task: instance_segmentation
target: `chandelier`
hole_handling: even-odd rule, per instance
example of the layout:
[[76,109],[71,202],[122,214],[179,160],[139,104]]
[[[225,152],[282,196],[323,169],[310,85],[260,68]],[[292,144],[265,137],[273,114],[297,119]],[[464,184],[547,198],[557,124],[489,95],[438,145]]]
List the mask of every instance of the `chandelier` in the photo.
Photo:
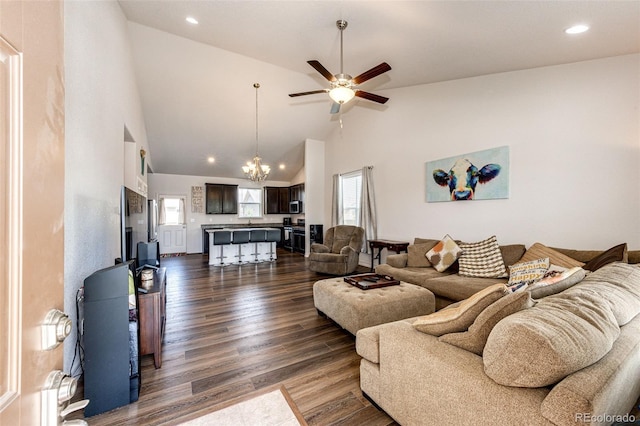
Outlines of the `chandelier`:
[[252,161],[247,162],[248,165],[242,166],[243,171],[249,180],[256,182],[260,182],[266,180],[270,171],[270,166],[262,164],[258,152],[258,90],[260,86],[258,82],[253,85],[256,90],[256,128],[255,132],[256,144],[256,148],[255,155]]

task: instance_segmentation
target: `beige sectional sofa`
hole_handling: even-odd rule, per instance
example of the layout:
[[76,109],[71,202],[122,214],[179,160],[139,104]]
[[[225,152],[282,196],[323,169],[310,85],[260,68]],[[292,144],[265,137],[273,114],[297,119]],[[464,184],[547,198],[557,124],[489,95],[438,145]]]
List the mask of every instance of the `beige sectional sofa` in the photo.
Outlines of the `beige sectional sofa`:
[[[451,337],[465,337],[463,333],[432,335],[414,328],[415,318],[366,328],[357,332],[356,349],[361,358],[361,391],[399,423],[406,426],[446,424],[467,425],[544,425],[607,424],[631,419],[627,416],[640,394],[640,267],[617,261],[601,268],[562,292],[533,301],[529,294],[512,293],[492,302],[480,315],[484,314],[500,303],[503,310],[511,299],[528,300],[515,313],[503,312],[506,316],[491,326],[479,350],[466,350]],[[481,317],[477,316],[473,328]]]
[[[440,240],[435,239],[415,238],[414,243],[407,248],[409,253],[393,254],[388,256],[385,264],[377,265],[374,270],[379,274],[389,275],[399,280],[422,286],[433,292],[436,299],[436,311],[452,303],[466,299],[475,293],[487,287],[497,283],[507,283],[508,278],[479,278],[462,276],[457,273],[457,263],[443,272],[436,271],[429,262],[422,259],[426,250],[436,245]],[[512,244],[510,245],[500,245],[500,249],[504,263],[507,268],[519,261],[526,252],[525,244]],[[580,250],[557,248],[552,249],[581,262],[585,263],[602,254],[604,251],[594,250]],[[626,252],[628,263],[640,263],[640,250]],[[422,250],[416,249],[422,246]]]

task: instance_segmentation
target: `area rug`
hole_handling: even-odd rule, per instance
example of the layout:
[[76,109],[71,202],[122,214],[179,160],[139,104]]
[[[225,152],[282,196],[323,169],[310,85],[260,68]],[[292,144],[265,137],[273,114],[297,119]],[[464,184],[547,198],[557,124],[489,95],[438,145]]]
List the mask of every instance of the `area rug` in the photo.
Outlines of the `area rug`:
[[187,422],[181,424],[181,426],[207,426],[214,425],[219,426],[307,426],[306,422],[283,385],[282,387],[270,392],[205,415]]
[[160,257],[162,258],[177,257],[184,256],[188,253],[183,252],[181,253],[169,253],[161,254]]

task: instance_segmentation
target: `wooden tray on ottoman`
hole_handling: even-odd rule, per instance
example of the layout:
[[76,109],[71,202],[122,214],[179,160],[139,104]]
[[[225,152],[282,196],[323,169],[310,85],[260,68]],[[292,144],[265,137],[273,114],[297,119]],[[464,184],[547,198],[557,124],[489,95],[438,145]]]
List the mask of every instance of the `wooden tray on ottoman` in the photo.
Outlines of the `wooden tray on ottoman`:
[[373,289],[378,288],[396,285],[399,285],[401,281],[395,280],[391,276],[372,273],[366,273],[362,274],[354,275],[344,277],[344,281],[359,288],[363,290]]

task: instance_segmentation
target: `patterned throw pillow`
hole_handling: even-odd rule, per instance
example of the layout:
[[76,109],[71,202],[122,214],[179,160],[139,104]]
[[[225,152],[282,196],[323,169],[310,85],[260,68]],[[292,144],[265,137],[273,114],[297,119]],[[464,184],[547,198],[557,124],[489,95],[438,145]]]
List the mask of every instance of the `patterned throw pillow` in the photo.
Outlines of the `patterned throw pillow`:
[[445,237],[426,253],[426,256],[429,261],[438,272],[443,272],[453,264],[459,257],[461,253],[461,249],[449,235],[445,235]]
[[587,274],[584,268],[576,267],[563,271],[549,271],[543,278],[528,286],[527,290],[531,295],[532,298],[537,299],[559,293],[583,280]]
[[526,262],[517,263],[509,267],[509,279],[508,286],[513,289],[520,288],[526,284],[531,284],[544,277],[545,273],[548,271],[550,264],[549,258],[545,258]]
[[507,273],[502,256],[500,248],[495,235],[482,241],[471,243],[459,243],[459,247],[463,250],[459,259],[459,274],[464,276],[484,278],[495,278],[506,277]]

